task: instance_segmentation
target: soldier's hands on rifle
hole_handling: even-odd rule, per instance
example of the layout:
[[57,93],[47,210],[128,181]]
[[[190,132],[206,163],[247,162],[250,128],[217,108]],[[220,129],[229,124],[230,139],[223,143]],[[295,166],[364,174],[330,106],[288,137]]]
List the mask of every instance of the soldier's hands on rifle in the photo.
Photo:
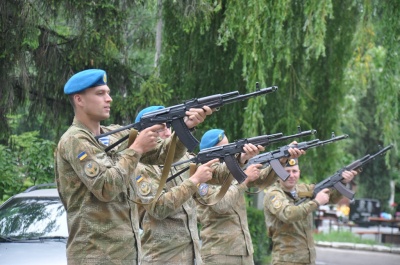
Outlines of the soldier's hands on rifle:
[[259,154],[261,152],[259,151],[264,151],[265,149],[264,147],[260,145],[256,146],[250,143],[249,144],[245,144],[243,148],[244,152],[240,154],[239,162],[242,164],[244,164],[251,158]]
[[345,170],[347,171],[343,171],[341,175],[344,178],[340,181],[345,184],[351,182],[354,177],[358,174],[358,171],[354,170],[349,171]]
[[187,127],[190,129],[194,128],[196,126],[204,121],[207,115],[211,115],[213,112],[213,111],[210,107],[206,106],[201,107],[203,108],[192,108],[187,111],[186,110],[186,115],[187,115],[184,120]]
[[138,134],[134,142],[128,148],[132,149],[138,153],[141,154],[145,153],[151,150],[156,147],[159,134],[159,131],[165,129],[166,125],[164,124],[158,124],[147,128],[143,130],[139,133]]
[[314,200],[320,205],[324,205],[328,203],[329,201],[329,196],[330,190],[327,188],[326,188],[322,190],[318,193],[317,194]]
[[217,157],[216,159],[210,160],[210,161],[199,166],[196,171],[189,179],[195,184],[204,183],[212,179],[212,175],[214,170],[211,166],[212,166],[212,164],[219,162],[219,159]]
[[253,164],[248,167],[247,168],[244,172],[247,176],[243,183],[247,185],[247,184],[256,180],[260,177],[260,173],[262,166],[262,164]]
[[286,164],[289,159],[292,159],[300,157],[300,156],[305,154],[307,153],[303,150],[296,148],[297,143],[298,145],[297,141],[294,141],[292,142],[288,145],[292,147],[288,149],[288,151],[290,155],[290,157],[285,158],[285,157],[280,159],[281,164]]

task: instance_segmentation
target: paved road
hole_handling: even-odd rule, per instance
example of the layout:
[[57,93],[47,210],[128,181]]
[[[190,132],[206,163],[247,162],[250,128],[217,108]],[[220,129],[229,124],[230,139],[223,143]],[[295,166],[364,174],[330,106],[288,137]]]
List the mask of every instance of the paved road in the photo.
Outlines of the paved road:
[[316,265],[400,265],[400,254],[396,254],[381,252],[377,252],[373,251],[369,252],[365,251],[340,249],[332,248],[316,247],[316,257],[317,255]]

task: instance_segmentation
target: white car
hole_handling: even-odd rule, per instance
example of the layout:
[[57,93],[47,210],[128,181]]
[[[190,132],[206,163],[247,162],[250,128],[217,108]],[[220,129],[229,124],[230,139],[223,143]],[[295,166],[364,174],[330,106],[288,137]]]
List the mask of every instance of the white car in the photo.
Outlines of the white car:
[[[0,264],[5,265],[24,265],[28,264],[33,265],[67,265],[66,252],[66,244],[68,237],[66,214],[64,207],[60,200],[55,184],[41,184],[30,188],[25,191],[10,198],[0,206]],[[53,186],[53,188],[41,189],[45,186]]]

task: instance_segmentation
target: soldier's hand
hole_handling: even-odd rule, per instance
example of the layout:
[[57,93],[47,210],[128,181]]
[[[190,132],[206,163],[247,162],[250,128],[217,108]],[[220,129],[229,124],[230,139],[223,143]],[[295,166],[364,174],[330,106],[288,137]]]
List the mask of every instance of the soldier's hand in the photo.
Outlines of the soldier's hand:
[[240,158],[240,162],[243,164],[251,158],[259,154],[261,152],[259,151],[264,151],[265,149],[264,147],[260,145],[256,146],[250,143],[249,144],[245,144],[243,148],[244,152],[245,153],[241,153]]
[[186,116],[184,120],[187,127],[190,129],[196,126],[204,121],[207,115],[211,115],[213,112],[213,110],[207,106],[203,106],[202,108],[192,108],[187,111],[186,112]]
[[330,190],[327,188],[326,188],[322,190],[316,195],[315,199],[320,205],[324,205],[329,202],[329,194]]
[[288,158],[281,158],[280,161],[282,164],[286,164],[289,159],[292,159],[300,157],[301,155],[305,155],[306,153],[305,151],[297,148],[296,149],[297,143],[298,145],[297,141],[294,141],[289,144],[290,148],[288,150],[290,157]]
[[165,124],[157,124],[143,130],[139,133],[138,134],[134,142],[128,147],[131,149],[135,150],[137,153],[142,154],[147,152],[153,149],[157,146],[157,143],[159,135],[159,131],[165,129]]
[[345,184],[350,182],[358,173],[358,171],[353,170],[349,171],[345,170],[347,171],[342,172],[341,177],[342,175],[343,179],[341,182]]
[[219,162],[219,159],[217,158],[199,166],[196,171],[189,179],[195,184],[204,183],[212,179],[212,174],[214,170],[211,166],[212,166],[212,164]]
[[244,181],[247,187],[247,184],[256,180],[260,177],[260,173],[262,165],[263,164],[253,164],[249,166],[244,172],[247,176],[247,177]]

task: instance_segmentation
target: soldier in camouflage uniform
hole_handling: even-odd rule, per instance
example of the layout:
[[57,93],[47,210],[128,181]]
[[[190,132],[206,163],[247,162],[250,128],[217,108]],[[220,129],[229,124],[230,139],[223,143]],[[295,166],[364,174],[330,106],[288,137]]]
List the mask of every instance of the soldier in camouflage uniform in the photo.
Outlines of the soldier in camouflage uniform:
[[[187,172],[181,175],[168,182],[164,188],[163,192],[154,204],[145,205],[143,212],[141,210],[141,227],[143,231],[141,239],[143,250],[142,265],[153,264],[164,264],[169,265],[188,264],[203,264],[200,255],[195,203],[192,197],[198,189],[197,184],[205,182],[211,179],[213,170],[210,166],[219,160],[213,160],[208,163],[201,165],[193,176],[189,177]],[[142,166],[138,174],[139,185],[144,184],[144,188],[139,188],[138,195],[144,204],[153,200],[157,190],[161,174],[161,169],[150,166]],[[178,172],[182,167],[171,168],[171,174]]]
[[[246,204],[244,193],[250,187],[268,186],[277,180],[275,172],[269,167],[262,169],[259,163],[258,165],[250,165],[245,171],[247,177],[244,182],[240,184],[235,180],[221,200],[214,205],[203,205],[209,201],[212,201],[219,192],[221,187],[214,185],[210,185],[200,193],[198,207],[198,219],[201,225],[200,236],[202,242],[201,253],[203,261],[208,265],[228,265],[232,264],[239,265],[253,265],[253,249],[251,237],[248,226]],[[200,150],[229,143],[224,131],[219,129],[213,129],[206,132],[201,139]],[[242,159],[242,164],[253,156],[264,150],[262,146],[249,145],[250,150],[245,154],[241,154]],[[298,156],[296,152],[302,153],[298,150],[292,149],[290,151],[294,156]],[[225,166],[225,170],[229,173]]]
[[[143,230],[141,237],[141,241],[143,248],[142,262],[141,265],[152,264],[179,265],[192,264],[203,265],[200,254],[197,220],[194,202],[192,197],[198,189],[199,184],[211,180],[214,170],[212,165],[218,162],[218,158],[198,167],[194,175],[190,176],[187,171],[165,184],[163,191],[154,204],[150,205],[141,206],[140,215],[140,225]],[[154,200],[154,196],[158,187],[162,170],[160,166],[148,165],[144,166],[140,165],[139,173],[136,178],[139,187],[138,196],[142,202],[147,203]],[[183,166],[178,166],[170,169],[170,176],[182,170]],[[187,153],[182,159],[187,161],[190,157]]]
[[[314,185],[297,184],[300,176],[300,172],[297,159],[290,159],[286,165],[285,169],[290,175],[288,179],[284,182],[279,179],[277,183],[268,188],[264,200],[264,210],[265,218],[268,234],[272,239],[273,244],[272,253],[272,264],[276,265],[299,264],[315,264],[315,248],[312,234],[313,228],[313,212],[318,209],[319,205],[323,205],[329,202],[334,204],[342,197],[336,190],[332,191],[325,189],[318,193],[314,199],[296,206],[294,204],[299,198],[298,194],[305,192],[312,192]],[[343,183],[349,183],[357,173],[356,171],[346,171],[342,173]]]
[[[117,125],[106,127],[100,126],[100,122],[109,117],[111,99],[105,71],[98,69],[89,69],[76,74],[69,79],[64,88],[65,94],[69,95],[75,114],[73,123],[60,139],[55,156],[55,168],[57,187],[62,201],[66,209],[69,237],[67,244],[67,256],[68,264],[126,264],[135,265],[139,263],[140,248],[137,206],[129,201],[135,198],[136,185],[131,178],[135,173],[139,160],[145,163],[162,163],[166,157],[166,151],[169,147],[169,141],[158,141],[158,131],[164,129],[164,125],[155,125],[140,132],[133,144],[129,146],[125,143],[118,146],[106,153],[104,150],[107,145],[117,141],[129,132],[125,131],[96,140],[94,136],[121,127]],[[186,123],[189,129],[205,119],[206,114],[213,112],[206,106],[205,111],[198,109],[187,112],[189,116]],[[176,158],[180,157],[186,152],[186,148],[178,141],[176,149]]]
[[[199,167],[194,175],[190,177],[187,171],[167,183],[162,193],[155,204],[140,206],[140,225],[143,230],[141,237],[143,252],[141,265],[154,264],[172,265],[173,264],[202,264],[199,249],[199,242],[196,215],[195,206],[193,196],[197,190],[197,184],[201,182],[205,182],[211,179],[213,169],[209,166],[218,160],[214,160],[206,164]],[[140,169],[135,179],[138,185],[138,197],[144,204],[153,201],[155,195],[159,184],[162,171],[161,167],[154,165],[140,165]],[[163,108],[163,106],[151,106],[141,111],[136,118],[136,122],[140,121],[141,116],[147,112]],[[169,138],[171,134],[169,129],[159,132],[160,140]],[[172,168],[170,174],[174,174],[182,169],[185,165]],[[183,158],[185,160],[191,158],[187,152]]]
[[[197,224],[196,204],[193,198],[198,190],[198,184],[206,182],[218,183],[228,175],[226,169],[220,172],[218,160],[212,160],[204,165],[212,165],[214,168],[208,168],[209,174],[200,178],[196,175],[204,164],[198,168],[195,175],[190,176],[187,171],[167,183],[162,193],[155,204],[145,205],[141,211],[141,225],[143,232],[141,239],[143,251],[142,265],[154,264],[175,265],[188,265],[195,264],[199,265],[203,264],[200,253],[200,245]],[[141,168],[140,173],[137,177],[138,184],[146,188],[139,188],[138,195],[142,202],[148,202],[153,200],[160,180],[161,173],[161,169],[156,166],[151,166],[147,165]],[[170,175],[175,174],[188,165],[182,164],[171,169]],[[139,121],[141,116],[145,113],[139,113],[136,121]],[[186,160],[192,157],[188,154],[182,159]],[[211,180],[212,172],[216,179]],[[159,137],[169,137],[163,134]],[[153,107],[149,107],[151,111]]]

